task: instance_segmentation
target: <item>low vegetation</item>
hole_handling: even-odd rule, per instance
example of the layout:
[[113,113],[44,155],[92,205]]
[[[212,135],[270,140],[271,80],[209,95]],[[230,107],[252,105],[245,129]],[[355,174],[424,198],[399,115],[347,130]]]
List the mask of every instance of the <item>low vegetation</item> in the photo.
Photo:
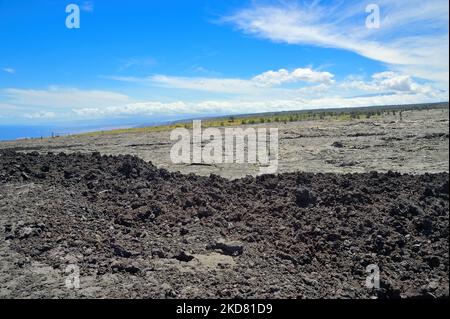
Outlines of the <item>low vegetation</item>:
[[[202,127],[223,127],[272,123],[283,123],[305,121],[345,121],[371,119],[379,119],[390,115],[402,120],[404,111],[443,108],[448,108],[448,102],[443,103],[417,104],[412,105],[376,106],[372,107],[350,108],[311,110],[281,112],[256,114],[248,115],[236,115],[224,117],[208,118],[202,118]],[[90,136],[132,133],[145,133],[171,130],[177,128],[192,128],[192,120],[186,120],[170,124],[122,129],[84,133],[79,135]]]

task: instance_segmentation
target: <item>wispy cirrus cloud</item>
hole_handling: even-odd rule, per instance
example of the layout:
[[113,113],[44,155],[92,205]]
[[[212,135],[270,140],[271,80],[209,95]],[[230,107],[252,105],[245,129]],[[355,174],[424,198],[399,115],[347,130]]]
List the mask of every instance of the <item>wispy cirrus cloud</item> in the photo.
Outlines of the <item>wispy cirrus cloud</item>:
[[150,67],[156,65],[157,63],[156,59],[155,59],[151,57],[140,58],[136,57],[132,57],[124,59],[121,60],[121,64],[119,69],[122,71],[127,70],[131,68],[135,68],[140,67],[138,68],[146,67]]
[[72,109],[85,109],[93,107],[100,108],[104,108],[114,106],[123,106],[136,101],[131,98],[121,93],[99,90],[83,90],[75,88],[62,87],[58,86],[52,86],[46,89],[20,89],[14,88],[0,89],[0,115],[4,118],[18,118],[42,120],[51,119],[63,119],[61,118],[71,119],[75,114]]
[[57,116],[55,112],[45,111],[39,111],[37,112],[29,113],[25,113],[24,116],[25,118],[30,119],[49,119],[54,118]]
[[115,80],[169,88],[214,92],[237,94],[259,93],[269,87],[278,87],[284,84],[291,83],[317,83],[332,84],[334,75],[325,71],[317,71],[310,68],[297,68],[291,71],[284,69],[266,71],[249,79],[233,78],[203,77],[190,77],[159,75],[154,75],[142,78],[136,77],[110,76],[107,78]]
[[368,29],[365,25],[365,8],[368,2],[352,1],[341,1],[334,5],[324,5],[319,1],[305,1],[284,3],[277,5],[255,5],[238,11],[234,14],[223,18],[223,22],[231,24],[244,33],[268,40],[296,45],[312,45],[322,47],[338,48],[355,52],[368,58],[386,63],[393,70],[409,74],[415,77],[435,81],[448,88],[448,70],[449,44],[448,27],[449,5],[447,0],[424,1],[418,0],[399,0],[395,1],[382,0],[375,2],[379,5],[381,12],[380,29]]
[[86,107],[94,105],[99,106],[108,106],[128,103],[132,101],[127,95],[109,91],[95,90],[82,90],[74,88],[69,88],[56,86],[52,86],[47,89],[22,89],[10,88],[0,90],[0,98],[7,100],[10,105],[15,105],[21,107],[43,107],[53,109],[75,108],[80,107]]
[[17,71],[13,68],[9,67],[5,67],[5,68],[0,69],[4,72],[11,74],[15,74],[16,72]]

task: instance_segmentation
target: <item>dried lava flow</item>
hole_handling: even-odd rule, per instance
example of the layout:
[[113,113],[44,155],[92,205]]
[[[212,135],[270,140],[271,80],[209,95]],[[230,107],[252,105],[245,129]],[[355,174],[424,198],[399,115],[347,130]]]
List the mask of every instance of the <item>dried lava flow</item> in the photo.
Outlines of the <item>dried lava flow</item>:
[[[98,153],[88,154],[24,154],[0,150],[0,196],[6,196],[8,185],[35,185],[39,188],[1,208],[4,216],[19,215],[28,208],[35,207],[31,221],[6,224],[3,234],[16,252],[61,269],[61,255],[74,253],[83,272],[98,276],[114,273],[136,276],[144,282],[149,273],[154,273],[171,288],[133,286],[140,297],[221,297],[337,298],[444,297],[449,295],[449,174],[402,175],[397,173],[337,174],[292,173],[251,177],[230,181],[217,176],[204,177],[170,172],[131,156],[102,156]],[[171,266],[173,261],[187,266],[196,254],[207,256],[213,252],[230,255],[235,264],[207,271],[181,272]],[[366,268],[370,264],[377,264],[381,271],[381,290],[365,288]],[[235,254],[215,248],[212,242],[219,238],[235,242],[239,247]],[[105,296],[126,296],[126,292],[121,293],[104,290]],[[159,268],[155,266],[165,262],[167,267]]]

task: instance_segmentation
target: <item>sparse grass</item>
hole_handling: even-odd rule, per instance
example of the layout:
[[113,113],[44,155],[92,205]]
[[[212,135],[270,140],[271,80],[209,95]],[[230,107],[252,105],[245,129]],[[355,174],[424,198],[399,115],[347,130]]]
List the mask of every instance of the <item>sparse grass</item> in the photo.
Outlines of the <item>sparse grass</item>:
[[[217,119],[212,119],[202,120],[202,128],[215,127],[232,127],[244,125],[266,124],[273,123],[283,123],[305,121],[315,121],[319,120],[328,121],[348,121],[354,119],[351,115],[346,113],[336,114],[328,114],[322,115],[315,113],[306,113],[302,114],[289,115],[279,116],[281,115],[250,117],[241,117],[225,120],[221,118]],[[183,128],[192,129],[192,122],[181,123],[137,128],[118,129],[103,131],[91,132],[79,134],[77,136],[88,136],[129,134],[148,133],[172,130],[176,128]],[[360,116],[360,118],[365,118],[365,116]]]
[[[293,112],[288,112],[272,113],[256,115],[249,115],[222,117],[202,120],[202,128],[213,127],[231,127],[245,125],[297,122],[306,121],[348,121],[359,120],[380,119],[387,115],[391,115],[401,119],[401,113],[407,110],[422,109],[420,107],[406,106],[402,108],[395,106],[389,107],[379,107],[348,109],[318,110],[313,110]],[[183,128],[192,129],[192,121],[186,121],[172,124],[136,128],[119,129],[78,134],[78,136],[96,136],[101,135],[132,134],[158,132],[172,130],[176,128]],[[422,108],[426,109],[428,105],[424,104]]]
[[178,123],[176,124],[164,125],[152,126],[136,128],[116,129],[103,131],[89,132],[85,133],[77,134],[77,136],[88,136],[109,135],[117,134],[138,133],[146,133],[157,132],[175,129],[176,128],[192,128],[192,124],[186,123]]

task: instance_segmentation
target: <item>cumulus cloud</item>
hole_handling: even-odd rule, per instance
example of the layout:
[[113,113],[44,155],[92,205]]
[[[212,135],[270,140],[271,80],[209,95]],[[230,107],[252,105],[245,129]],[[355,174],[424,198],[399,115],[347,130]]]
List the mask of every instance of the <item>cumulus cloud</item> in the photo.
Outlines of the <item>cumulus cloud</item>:
[[[299,68],[291,71],[285,69],[264,72],[250,79],[189,78],[185,77],[155,76],[147,78],[121,78],[121,80],[180,89],[202,90],[226,93],[240,93],[229,99],[200,99],[196,101],[187,101],[179,100],[171,103],[154,101],[134,103],[130,103],[121,106],[74,109],[73,112],[80,116],[109,116],[181,114],[201,115],[251,113],[308,109],[362,106],[419,103],[424,103],[448,100],[448,91],[436,89],[429,84],[421,84],[413,80],[411,76],[390,71],[376,73],[372,75],[368,81],[354,77],[349,78],[343,82],[337,83],[333,80],[333,74],[326,72],[320,72],[307,68]],[[283,84],[296,82],[315,83],[307,86],[279,89]],[[371,93],[370,95],[361,96],[360,91]]]
[[284,83],[304,82],[315,83],[333,83],[333,79],[334,75],[328,72],[315,71],[309,68],[298,68],[290,72],[285,69],[281,69],[277,71],[268,71],[254,77],[252,80],[258,83],[265,85],[271,86],[276,85],[280,85]]
[[383,88],[390,90],[409,92],[413,92],[428,93],[425,91],[431,91],[431,88],[428,86],[418,84],[413,81],[410,76],[406,75],[400,75],[393,72],[380,72],[382,73],[377,73],[372,76],[375,83]]
[[223,22],[230,23],[245,33],[276,42],[281,42],[297,45],[311,45],[349,50],[371,59],[387,63],[392,69],[421,78],[439,82],[448,88],[448,68],[449,46],[448,27],[449,5],[447,0],[424,1],[420,0],[380,0],[376,2],[379,6],[381,11],[380,29],[368,29],[365,25],[365,5],[360,2],[342,1],[334,5],[324,5],[317,1],[308,2],[304,1],[284,3],[277,6],[259,5],[257,4],[224,18]]
[[110,79],[121,81],[171,88],[193,90],[236,94],[251,93],[259,93],[269,87],[275,87],[280,86],[286,83],[317,83],[330,84],[334,82],[334,75],[328,72],[316,71],[310,68],[298,68],[291,71],[286,69],[282,69],[275,71],[270,70],[257,75],[250,79],[228,78],[198,77],[186,77],[162,75],[155,75],[143,78],[131,77],[113,76],[107,77]]
[[435,99],[426,94],[416,94],[400,93],[398,94],[383,94],[371,96],[355,97],[326,97],[311,99],[298,98],[296,99],[271,99],[267,100],[249,99],[219,100],[208,100],[196,102],[189,102],[179,101],[171,103],[165,103],[152,101],[146,102],[134,103],[122,106],[102,108],[77,109],[72,111],[78,116],[90,118],[120,116],[133,116],[140,115],[144,116],[163,115],[183,115],[188,114],[193,116],[197,115],[226,114],[242,114],[244,109],[246,113],[254,113],[280,111],[299,110],[326,108],[357,107],[379,105],[392,105],[435,102]]
[[414,93],[427,94],[434,97],[437,93],[443,91],[434,89],[430,84],[420,84],[414,81],[409,75],[401,74],[390,71],[385,72],[382,72],[373,74],[371,81],[367,81],[352,79],[344,82],[339,86],[345,89],[354,89],[373,92],[393,92]]
[[[448,101],[448,90],[437,89],[428,83],[418,82],[408,75],[390,71],[375,73],[367,80],[353,76],[341,82],[335,81],[331,73],[299,68],[291,71],[283,69],[276,71],[267,71],[249,79],[223,79],[175,77],[127,78],[119,80],[176,88],[236,93],[225,100],[220,94],[205,98],[203,93],[187,99],[180,97],[171,101],[161,101],[149,99],[138,99],[116,92],[97,90],[82,90],[73,88],[53,87],[44,90],[22,89],[8,89],[0,90],[0,116],[9,118],[16,117],[31,119],[86,119],[142,116],[147,117],[166,115],[199,115],[257,113],[261,112],[327,108],[433,102]],[[306,86],[281,88],[284,84],[297,82],[308,83]]]
[[146,102],[142,102],[132,103],[120,106],[99,107],[81,108],[71,110],[77,115],[83,117],[99,117],[122,116],[131,116],[142,115],[147,116],[158,115],[183,114],[187,114],[193,110],[185,103],[181,101],[171,102],[166,103],[157,101],[148,101]]
[[[349,77],[345,80],[339,82],[334,79],[334,74],[326,71],[319,71],[308,68],[297,68],[292,70],[282,69],[263,72],[249,79],[233,78],[180,77],[176,76],[156,75],[142,78],[132,77],[108,77],[114,80],[130,82],[156,87],[230,94],[242,97],[250,96],[254,98],[273,99],[296,99],[300,97],[307,99],[348,95],[354,96],[362,91],[376,94],[389,93],[425,94],[435,98],[442,97],[442,92],[446,92],[448,97],[448,90],[437,88],[429,81],[423,81],[419,82],[411,76],[400,72],[386,71],[373,74],[369,80],[356,77]],[[443,97],[446,101],[448,98]]]

